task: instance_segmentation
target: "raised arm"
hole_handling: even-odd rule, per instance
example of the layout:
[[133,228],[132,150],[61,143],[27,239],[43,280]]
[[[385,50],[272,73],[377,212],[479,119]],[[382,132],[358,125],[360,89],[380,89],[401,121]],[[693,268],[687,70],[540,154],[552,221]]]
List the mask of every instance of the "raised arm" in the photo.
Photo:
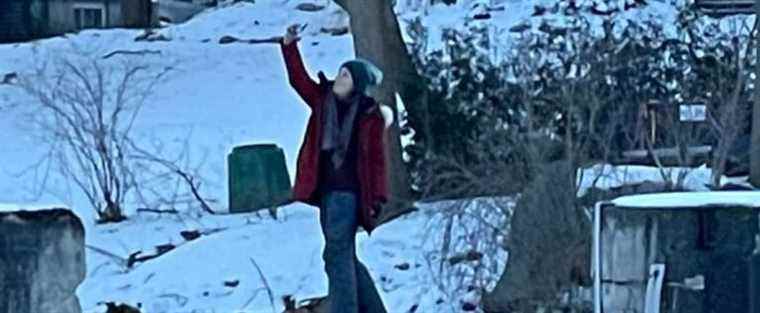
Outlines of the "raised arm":
[[320,91],[319,84],[312,79],[307,72],[297,45],[297,40],[293,40],[289,42],[284,38],[280,40],[281,50],[287,70],[290,84],[307,104],[308,105],[313,108],[317,101]]

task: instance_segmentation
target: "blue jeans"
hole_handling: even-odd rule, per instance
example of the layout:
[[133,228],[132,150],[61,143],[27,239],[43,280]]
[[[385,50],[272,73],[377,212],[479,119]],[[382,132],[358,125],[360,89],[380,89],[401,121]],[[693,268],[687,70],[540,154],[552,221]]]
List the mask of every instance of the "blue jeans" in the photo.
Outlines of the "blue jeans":
[[357,215],[357,197],[354,192],[332,191],[326,193],[323,197],[320,212],[320,222],[325,240],[325,247],[323,253],[325,268],[328,278],[328,289],[329,313],[387,313],[379,294],[367,269],[358,259],[355,249],[355,236],[358,228]]

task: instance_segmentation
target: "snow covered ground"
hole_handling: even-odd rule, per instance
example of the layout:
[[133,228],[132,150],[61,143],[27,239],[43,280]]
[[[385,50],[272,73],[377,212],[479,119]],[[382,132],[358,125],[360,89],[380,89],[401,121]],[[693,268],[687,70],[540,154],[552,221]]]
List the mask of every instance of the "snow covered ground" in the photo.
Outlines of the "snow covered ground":
[[[274,312],[265,285],[272,289],[277,313],[281,311],[280,296],[287,294],[295,294],[299,299],[327,294],[327,286],[321,255],[323,243],[315,208],[296,204],[281,208],[279,220],[257,218],[252,215],[170,218],[139,216],[121,225],[101,226],[88,235],[88,244],[124,256],[141,249],[150,255],[157,244],[170,243],[178,245],[176,249],[158,258],[139,265],[128,273],[114,259],[99,253],[87,253],[88,275],[78,292],[85,312],[102,312],[104,308],[96,303],[105,300],[123,301],[135,305],[140,302],[147,312],[239,312]],[[362,232],[357,238],[358,257],[367,265],[390,312],[406,312],[416,304],[421,312],[444,312],[453,306],[459,307],[457,298],[448,298],[431,272],[437,270],[437,262],[432,269],[429,263],[439,260],[429,254],[439,249],[438,226],[430,224],[435,218],[428,218],[430,210],[424,210],[381,227],[369,238]],[[190,229],[208,230],[224,228],[224,230],[186,243],[179,235],[179,231]],[[492,261],[502,271],[505,256],[502,252],[482,261],[487,265]],[[224,282],[239,281],[237,287],[225,287]],[[260,267],[263,277],[259,275],[254,262]]]
[[[327,287],[321,258],[322,240],[315,208],[302,204],[294,204],[281,208],[279,221],[251,215],[198,216],[195,211],[175,216],[158,216],[128,208],[129,220],[117,225],[95,225],[93,210],[71,183],[51,173],[46,190],[38,190],[44,166],[37,173],[27,171],[43,157],[45,150],[36,140],[25,118],[31,100],[9,86],[0,86],[1,109],[0,123],[0,202],[5,210],[46,207],[45,203],[61,203],[73,209],[84,221],[86,234],[88,275],[78,292],[84,312],[104,312],[101,301],[122,301],[134,305],[141,303],[146,312],[278,312],[282,310],[280,296],[291,293],[300,298],[324,295]],[[142,61],[152,64],[169,63],[176,68],[151,97],[136,122],[138,140],[147,143],[157,139],[168,144],[178,144],[187,138],[191,144],[191,163],[201,165],[200,171],[206,180],[202,191],[208,197],[216,199],[215,209],[226,211],[226,155],[234,145],[253,142],[273,142],[284,148],[291,176],[309,111],[289,86],[278,45],[218,45],[217,40],[224,35],[263,38],[281,34],[290,23],[309,23],[300,46],[308,68],[314,75],[319,69],[333,76],[340,63],[354,56],[350,36],[333,37],[317,33],[318,28],[347,22],[331,8],[315,14],[292,10],[296,3],[261,1],[254,4],[242,3],[224,9],[205,12],[188,22],[161,30],[172,41],[147,43],[132,40],[141,32],[129,30],[84,31],[78,34],[25,44],[0,45],[0,73],[18,72],[22,75],[46,60],[54,62],[63,56],[98,58],[116,50],[160,50],[160,55],[146,55]],[[439,312],[460,307],[459,299],[472,296],[441,289],[451,285],[434,274],[443,258],[434,254],[441,246],[442,228],[434,213],[419,212],[379,228],[370,239],[361,233],[358,238],[358,255],[366,263],[376,281],[390,312],[405,312],[416,305],[418,312]],[[168,243],[178,245],[175,250],[126,272],[121,259],[135,252],[154,253],[155,246]],[[502,251],[482,260],[495,273],[501,272],[506,257]],[[181,230],[221,230],[187,243],[180,235]],[[275,304],[273,308],[266,290],[264,280],[272,290]],[[224,287],[224,281],[239,281],[237,287]],[[102,249],[121,257],[116,259],[97,251]],[[134,56],[118,56],[108,60],[126,60]],[[264,277],[259,276],[254,261],[259,265]],[[489,280],[494,283],[498,276],[490,275]]]
[[[278,221],[249,214],[209,216],[192,212],[168,216],[134,212],[134,208],[128,208],[129,220],[117,225],[95,225],[93,210],[71,183],[51,174],[47,190],[38,190],[43,171],[29,171],[43,156],[46,150],[35,139],[24,116],[29,113],[29,99],[10,86],[0,85],[0,204],[0,210],[38,207],[49,202],[72,208],[84,220],[87,245],[125,257],[138,250],[151,254],[157,245],[171,243],[179,246],[175,250],[126,272],[118,259],[87,249],[88,275],[78,292],[85,313],[104,312],[99,301],[123,301],[134,305],[140,302],[147,312],[281,312],[280,296],[293,293],[299,298],[326,294],[326,285],[321,256],[322,240],[315,208],[298,203],[281,208]],[[215,209],[226,210],[226,155],[237,143],[272,142],[284,149],[291,176],[309,111],[289,86],[278,45],[216,44],[221,35],[263,38],[282,34],[290,23],[309,23],[300,47],[311,74],[321,70],[332,77],[341,63],[354,55],[350,36],[335,37],[318,33],[319,29],[348,23],[333,4],[326,10],[310,13],[293,10],[297,2],[276,0],[241,3],[226,8],[204,12],[187,23],[160,30],[171,42],[134,42],[140,32],[131,30],[97,30],[25,44],[0,45],[0,73],[26,72],[45,61],[68,55],[99,57],[116,50],[160,50],[159,56],[146,56],[147,62],[170,64],[176,67],[148,101],[136,124],[138,139],[145,143],[157,139],[172,145],[189,139],[191,163],[198,164],[206,181],[201,192],[216,200]],[[472,296],[454,292],[455,283],[442,279],[438,265],[443,227],[432,206],[422,206],[423,210],[379,228],[370,239],[364,233],[358,236],[358,253],[375,279],[390,312],[406,312],[418,304],[417,312],[457,312],[459,301]],[[605,178],[597,182],[597,187],[610,187],[628,182],[660,179],[657,170],[646,168],[613,168],[608,166],[588,169],[594,173],[604,173]],[[440,39],[439,26],[463,27],[468,11],[462,6],[435,6],[423,17],[425,25],[432,27],[431,42]],[[504,1],[507,10],[493,13],[494,27],[509,28],[532,14],[533,1]],[[499,251],[481,261],[490,273],[501,273],[505,252]],[[697,169],[686,182],[699,191],[709,179],[708,169]],[[187,243],[179,234],[182,230],[222,230]],[[652,10],[640,14],[674,16],[655,0]],[[400,14],[402,23],[421,14],[411,11]],[[463,233],[472,220],[464,218],[458,222]],[[273,292],[275,309],[270,302],[264,280]],[[479,247],[475,244],[455,247],[458,252]],[[472,274],[458,268],[447,268],[453,274]],[[239,281],[237,287],[224,287],[224,281]],[[590,174],[584,176],[584,187],[591,185]],[[134,56],[118,56],[112,60],[127,60]],[[254,262],[259,265],[264,277],[259,275]],[[499,225],[498,213],[492,223]]]

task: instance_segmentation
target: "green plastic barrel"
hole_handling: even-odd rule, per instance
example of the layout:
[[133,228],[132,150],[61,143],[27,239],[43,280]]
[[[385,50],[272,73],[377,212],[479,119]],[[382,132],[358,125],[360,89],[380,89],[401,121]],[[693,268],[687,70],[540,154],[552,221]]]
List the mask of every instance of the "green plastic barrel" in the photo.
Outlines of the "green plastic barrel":
[[228,157],[229,209],[231,213],[251,212],[263,209],[271,209],[286,202],[289,198],[291,193],[291,184],[285,161],[284,151],[274,144],[256,144],[235,147]]

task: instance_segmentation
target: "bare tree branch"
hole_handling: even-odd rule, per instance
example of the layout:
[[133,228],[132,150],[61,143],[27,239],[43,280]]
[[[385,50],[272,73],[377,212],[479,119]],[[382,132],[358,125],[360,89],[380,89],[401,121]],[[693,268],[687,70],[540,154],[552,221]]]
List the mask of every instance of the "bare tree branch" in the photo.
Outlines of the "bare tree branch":
[[126,158],[132,125],[145,101],[170,67],[154,71],[149,65],[128,61],[120,68],[86,56],[63,58],[52,67],[45,63],[30,74],[22,74],[16,86],[36,100],[39,109],[29,111],[31,118],[41,131],[38,135],[48,146],[50,159],[56,163],[56,167],[62,176],[72,182],[83,192],[98,215],[99,222],[117,222],[126,218],[123,214],[124,203],[137,187],[132,168],[134,161]]
[[156,54],[161,54],[161,51],[157,50],[143,50],[135,51],[121,50],[117,50],[107,54],[102,57],[103,59],[107,59],[112,57],[116,55],[137,55]]
[[269,284],[261,269],[255,260],[251,257],[250,260],[253,265],[256,269],[258,274],[261,279],[263,284],[267,291],[270,302],[272,308],[272,312],[276,311],[274,302],[274,298],[273,293]]

